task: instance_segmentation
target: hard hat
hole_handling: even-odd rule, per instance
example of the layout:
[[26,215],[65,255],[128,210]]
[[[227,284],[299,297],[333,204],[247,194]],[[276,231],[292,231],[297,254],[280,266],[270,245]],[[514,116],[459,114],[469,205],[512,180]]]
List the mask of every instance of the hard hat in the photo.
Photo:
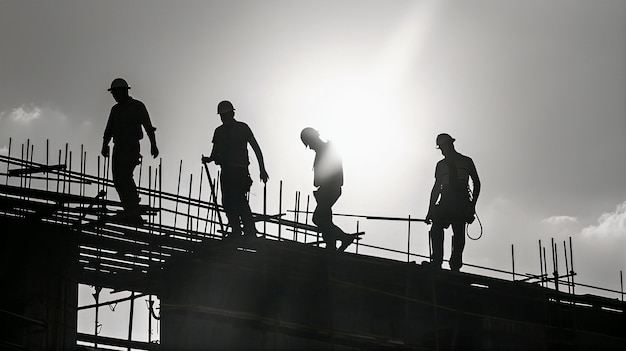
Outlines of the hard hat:
[[300,135],[301,139],[305,146],[309,146],[312,140],[317,139],[319,139],[319,132],[311,127],[307,127],[302,130]]
[[130,88],[127,82],[122,78],[117,78],[112,81],[111,86],[108,90],[109,91],[116,88],[121,88],[130,89]]
[[219,114],[231,111],[234,111],[235,109],[230,101],[224,100],[219,103],[217,107],[217,113]]
[[455,139],[450,136],[450,135],[446,133],[442,133],[437,136],[436,141],[437,148],[438,148],[442,147],[440,146],[447,143],[451,143],[455,141]]

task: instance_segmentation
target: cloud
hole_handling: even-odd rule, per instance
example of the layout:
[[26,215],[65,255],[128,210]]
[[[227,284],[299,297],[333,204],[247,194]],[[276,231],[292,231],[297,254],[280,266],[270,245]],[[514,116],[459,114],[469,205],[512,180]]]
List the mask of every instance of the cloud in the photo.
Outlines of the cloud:
[[589,237],[593,236],[606,237],[619,237],[621,236],[626,237],[626,200],[624,203],[617,205],[616,209],[614,212],[602,214],[598,220],[598,224],[585,227],[582,231],[582,235]]
[[551,216],[551,217],[541,220],[542,223],[552,224],[556,225],[573,223],[577,222],[577,218],[576,217],[568,216]]
[[19,123],[27,124],[41,117],[42,113],[42,109],[38,106],[32,103],[24,104],[16,108],[11,109],[7,111],[3,111],[0,115],[2,119],[6,118],[11,121]]
[[8,148],[7,146],[4,146],[0,147],[0,155],[8,155]]

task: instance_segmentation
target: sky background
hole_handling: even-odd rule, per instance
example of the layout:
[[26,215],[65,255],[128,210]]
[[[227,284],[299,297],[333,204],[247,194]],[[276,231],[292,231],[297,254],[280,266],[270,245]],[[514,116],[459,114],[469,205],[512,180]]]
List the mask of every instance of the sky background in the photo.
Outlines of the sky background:
[[[175,193],[179,162],[183,160],[183,179],[200,174],[200,156],[210,152],[213,130],[221,123],[215,109],[219,101],[229,99],[236,108],[236,118],[250,125],[263,151],[270,180],[267,186],[270,212],[277,212],[279,182],[283,180],[284,208],[293,208],[294,193],[301,190],[303,198],[311,192],[313,152],[303,147],[298,135],[303,127],[314,127],[339,147],[344,158],[345,186],[334,212],[424,218],[437,161],[442,158],[434,143],[436,135],[444,131],[456,138],[457,151],[473,158],[483,185],[477,209],[484,229],[480,240],[467,242],[464,258],[466,263],[511,270],[511,244],[515,247],[516,271],[539,274],[538,239],[545,245],[555,238],[563,259],[562,242],[572,237],[577,282],[620,290],[620,271],[626,269],[626,17],[626,0],[434,1],[156,1],[0,0],[0,153],[7,154],[11,136],[13,157],[28,139],[35,147],[35,160],[45,161],[46,139],[52,150],[62,149],[67,142],[77,155],[83,145],[93,174],[102,135],[113,100],[107,90],[112,79],[123,76],[129,83],[131,96],[145,102],[155,126],[164,169],[163,189]],[[406,247],[406,223],[361,220],[359,226],[366,231],[364,242],[401,249]],[[251,152],[252,210],[262,212],[262,187],[258,179],[258,163]],[[428,255],[427,225],[412,224],[413,252]],[[150,157],[147,137],[143,142],[144,165],[159,165]],[[337,218],[338,223],[351,232],[355,219]],[[476,223],[469,232],[476,237],[481,230]],[[449,256],[450,234],[446,236],[445,256]],[[187,182],[183,180],[180,193],[186,194]]]

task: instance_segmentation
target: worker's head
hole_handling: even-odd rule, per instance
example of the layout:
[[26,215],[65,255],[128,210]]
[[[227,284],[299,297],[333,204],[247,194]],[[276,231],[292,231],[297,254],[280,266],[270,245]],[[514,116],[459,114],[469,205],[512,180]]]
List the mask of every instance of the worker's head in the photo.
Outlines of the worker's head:
[[446,133],[442,133],[437,136],[436,141],[437,148],[441,150],[444,154],[449,150],[454,150],[454,146],[453,144],[455,140],[455,139],[450,136],[450,135]]
[[226,100],[224,100],[219,103],[217,107],[217,112],[220,116],[222,119],[222,121],[234,118],[235,113],[235,109],[231,102]]
[[112,81],[110,88],[108,89],[111,93],[116,102],[121,102],[128,98],[128,91],[130,87],[126,81],[122,78],[117,78]]
[[322,142],[320,138],[320,135],[318,131],[310,127],[305,127],[301,132],[300,136],[301,140],[305,146],[310,148],[313,149]]

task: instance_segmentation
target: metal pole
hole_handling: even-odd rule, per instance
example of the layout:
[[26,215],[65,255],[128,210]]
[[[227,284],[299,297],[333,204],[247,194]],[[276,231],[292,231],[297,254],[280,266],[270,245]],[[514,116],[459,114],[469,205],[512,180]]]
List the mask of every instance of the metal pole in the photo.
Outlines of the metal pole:
[[[294,205],[295,209],[294,214],[294,221],[297,223],[299,219],[299,202],[300,192],[298,191],[296,191],[295,196],[295,201]],[[293,236],[294,241],[297,241],[298,237],[297,235],[298,233],[298,229],[294,227]]]
[[622,302],[624,302],[624,272],[620,270],[619,273],[619,281],[620,289],[622,297]]
[[570,253],[570,269],[572,288],[572,294],[575,294],[575,277],[574,279],[575,274],[573,260],[573,256],[574,256],[573,252],[572,239],[570,235],[569,239]]
[[[198,203],[200,203],[201,199],[202,192],[203,174],[202,169],[201,167],[200,174],[199,186],[198,199]],[[197,206],[196,221],[196,232],[200,233],[199,232],[200,210],[201,206],[199,205]]]
[[515,272],[515,263],[514,250],[514,246],[515,245],[511,244],[511,250],[512,268],[512,273],[513,281],[517,280],[516,279]]
[[[410,262],[410,248],[411,222],[411,217],[412,216],[408,215],[408,219],[407,238],[407,263]],[[358,231],[357,232],[358,234]]]
[[544,286],[543,281],[544,283],[544,272],[543,267],[542,252],[541,241],[540,239],[538,240],[539,246],[539,254],[540,272],[540,280],[542,288]]
[[[191,220],[190,216],[191,208],[191,201],[188,201],[187,206],[188,204],[187,218],[186,222],[186,227],[188,232],[191,231]],[[192,192],[192,186],[193,174],[190,174],[189,186],[188,199],[191,200]],[[191,236],[189,236],[189,240],[191,240]]]
[[568,289],[568,293],[572,294],[571,293],[571,286],[569,270],[568,258],[567,251],[567,246],[565,241],[563,241],[564,253],[564,258],[566,270],[566,276]]
[[[281,179],[280,183],[279,192],[279,214],[283,213],[282,212],[282,196],[283,186],[283,182]],[[282,227],[280,222],[279,220],[278,229],[278,238],[279,242],[281,238],[281,231]]]
[[129,320],[128,335],[128,339],[129,345],[126,350],[130,351],[131,350],[130,343],[132,340],[133,319],[134,313],[134,301],[135,303],[134,297],[135,293],[131,291],[130,304]]
[[181,175],[182,171],[182,160],[180,160],[179,171],[177,185],[176,201],[175,205],[174,220],[174,225],[172,226],[176,227],[177,218],[178,212],[178,200],[180,188]]

